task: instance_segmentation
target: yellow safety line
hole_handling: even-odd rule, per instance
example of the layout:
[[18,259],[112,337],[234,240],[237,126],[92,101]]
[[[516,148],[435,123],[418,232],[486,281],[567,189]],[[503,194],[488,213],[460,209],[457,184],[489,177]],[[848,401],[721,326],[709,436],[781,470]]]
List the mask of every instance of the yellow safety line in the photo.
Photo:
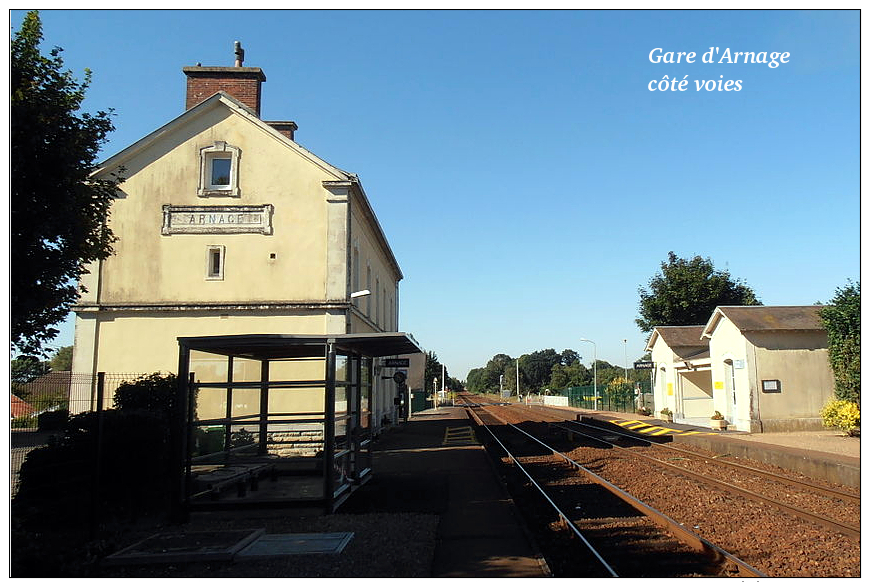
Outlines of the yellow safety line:
[[674,429],[657,425],[652,425],[641,421],[629,419],[630,420],[610,420],[611,423],[635,432],[646,434],[653,436],[660,436],[666,434],[671,434],[674,436],[683,436],[697,434],[720,434],[722,433],[709,432],[694,430],[686,430]]
[[479,444],[474,434],[472,427],[448,427],[447,426],[442,444]]

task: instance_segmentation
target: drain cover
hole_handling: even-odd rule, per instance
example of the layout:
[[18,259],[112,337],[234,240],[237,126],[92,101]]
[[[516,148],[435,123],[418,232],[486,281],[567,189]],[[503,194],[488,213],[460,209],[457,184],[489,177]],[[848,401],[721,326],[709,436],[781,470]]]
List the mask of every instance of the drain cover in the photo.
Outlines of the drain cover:
[[236,553],[236,560],[244,560],[278,556],[308,554],[339,554],[354,536],[353,532],[331,532],[326,533],[269,534],[261,536],[252,543]]
[[163,533],[153,535],[143,540],[109,556],[103,561],[107,565],[135,564],[192,561],[230,561],[237,552],[262,536],[264,529],[223,531]]

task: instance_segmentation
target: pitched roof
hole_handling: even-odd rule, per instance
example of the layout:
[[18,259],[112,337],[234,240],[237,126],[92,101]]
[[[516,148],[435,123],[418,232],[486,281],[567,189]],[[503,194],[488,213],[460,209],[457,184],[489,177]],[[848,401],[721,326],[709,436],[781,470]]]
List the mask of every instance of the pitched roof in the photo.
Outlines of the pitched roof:
[[646,347],[647,351],[651,350],[656,340],[660,338],[672,349],[680,347],[689,347],[706,348],[709,343],[707,339],[701,337],[704,327],[700,325],[692,326],[659,326],[655,327]]
[[16,395],[12,394],[11,397],[11,417],[14,419],[23,416],[30,416],[35,412],[35,408],[31,405]]
[[403,279],[403,274],[380,224],[362,187],[361,182],[356,174],[337,168],[311,152],[258,117],[255,112],[231,95],[223,91],[218,91],[212,96],[182,113],[161,127],[103,161],[91,176],[98,177],[107,172],[113,171],[139,152],[150,146],[169,133],[188,123],[216,107],[224,106],[237,115],[247,120],[266,133],[271,135],[289,149],[335,177],[336,182],[347,182],[354,187],[363,203],[362,208],[363,212],[372,223],[372,227],[384,250],[390,260],[399,280]]
[[726,317],[742,332],[752,331],[761,332],[786,331],[815,331],[824,329],[819,314],[823,306],[819,305],[811,306],[723,306],[717,307],[703,331],[705,338],[710,336],[722,317]]

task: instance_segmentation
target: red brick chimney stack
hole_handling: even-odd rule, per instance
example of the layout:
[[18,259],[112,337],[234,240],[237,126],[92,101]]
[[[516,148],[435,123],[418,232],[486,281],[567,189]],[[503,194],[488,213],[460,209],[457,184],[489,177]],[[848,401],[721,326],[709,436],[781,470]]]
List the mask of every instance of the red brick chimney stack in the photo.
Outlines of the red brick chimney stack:
[[219,91],[223,91],[231,95],[253,110],[259,118],[261,109],[261,84],[267,80],[260,67],[243,67],[244,52],[239,41],[234,44],[235,67],[204,67],[199,65],[192,67],[184,67],[183,71],[187,77],[186,109],[192,108],[210,97]]

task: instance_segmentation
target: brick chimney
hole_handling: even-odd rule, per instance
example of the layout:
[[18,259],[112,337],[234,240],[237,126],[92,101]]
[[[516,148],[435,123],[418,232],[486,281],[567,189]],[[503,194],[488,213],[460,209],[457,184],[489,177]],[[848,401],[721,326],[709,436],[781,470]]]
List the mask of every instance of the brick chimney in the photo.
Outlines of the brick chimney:
[[219,91],[223,91],[231,95],[245,105],[252,109],[259,118],[261,107],[261,84],[267,80],[260,67],[243,67],[244,52],[239,41],[235,41],[235,65],[231,67],[204,67],[199,65],[192,67],[184,67],[183,71],[187,77],[186,109],[189,109],[204,101]]

